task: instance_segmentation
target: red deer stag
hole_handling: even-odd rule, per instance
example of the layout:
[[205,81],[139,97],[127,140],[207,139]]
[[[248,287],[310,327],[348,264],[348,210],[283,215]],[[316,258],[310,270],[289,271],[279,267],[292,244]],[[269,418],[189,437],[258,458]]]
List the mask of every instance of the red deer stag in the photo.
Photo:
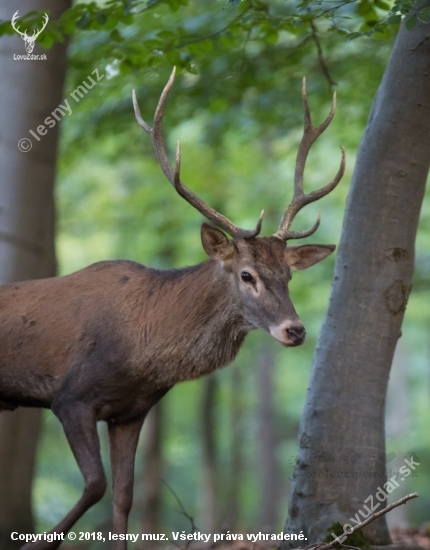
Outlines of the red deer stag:
[[[135,96],[133,100],[137,122],[150,136],[158,162],[167,178],[179,194],[217,227],[204,223],[201,228],[202,245],[210,259],[196,266],[166,271],[149,268],[131,261],[103,261],[67,276],[8,284],[0,289],[1,316],[0,409],[12,410],[19,406],[51,408],[60,421],[85,481],[85,488],[79,501],[50,533],[56,537],[69,531],[75,523],[105,492],[106,482],[101,460],[96,422],[104,419],[108,425],[113,491],[113,550],[125,550],[128,516],[132,503],[134,459],[141,426],[148,411],[175,383],[198,378],[230,363],[238,352],[248,332],[258,327],[266,331],[285,347],[303,344],[306,332],[287,293],[291,271],[307,268],[334,252],[335,245],[286,246],[286,241],[309,236],[317,230],[319,219],[309,231],[291,231],[290,226],[296,213],[307,204],[323,197],[335,188],[344,173],[345,157],[343,147],[340,168],[332,182],[308,194],[303,193],[303,171],[310,147],[332,120],[335,109],[335,96],[328,118],[317,129],[312,126],[304,82],[302,92],[304,108],[304,133],[297,156],[293,198],[273,236],[259,237],[262,214],[253,230],[241,229],[209,206],[182,184],[180,177],[180,151],[178,143],[175,168],[171,167],[163,143],[162,120],[166,99],[174,80],[174,70],[160,97],[152,128],[143,121]],[[27,550],[54,550],[62,541],[39,540],[22,546]]]

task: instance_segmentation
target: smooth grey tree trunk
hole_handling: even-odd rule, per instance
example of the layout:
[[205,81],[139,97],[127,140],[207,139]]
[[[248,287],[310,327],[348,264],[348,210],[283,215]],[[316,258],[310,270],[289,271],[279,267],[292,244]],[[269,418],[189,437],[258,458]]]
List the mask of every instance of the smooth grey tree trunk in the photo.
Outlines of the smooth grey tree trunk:
[[[155,534],[160,533],[161,523],[161,499],[163,484],[164,458],[163,447],[163,438],[165,425],[164,420],[164,402],[160,401],[152,408],[145,421],[144,434],[145,433],[142,481],[143,495],[141,521],[142,533]],[[144,545],[145,549],[154,548],[157,544],[153,541],[146,541]]]
[[274,399],[275,390],[274,383],[275,357],[271,348],[266,347],[260,352],[258,364],[258,394],[259,399],[258,408],[258,460],[259,498],[260,506],[259,525],[264,532],[272,533],[276,525],[279,496],[279,470],[276,458],[276,448],[277,444],[276,431],[276,421]]
[[[25,54],[24,41],[17,35],[5,36],[0,39],[0,168],[1,172],[0,193],[0,283],[51,276],[55,274],[56,268],[54,244],[54,200],[53,196],[58,138],[58,124],[38,141],[34,137],[31,151],[21,152],[18,148],[19,139],[32,137],[29,133],[30,128],[34,131],[62,100],[62,94],[66,65],[66,44],[59,44],[46,53],[36,44],[33,54],[47,53],[47,61],[19,61],[13,59],[14,54]],[[10,537],[11,531],[29,533],[34,531],[31,501],[31,493],[37,443],[41,422],[41,410],[20,409],[14,412],[5,412],[0,415],[0,550],[10,550],[14,547]],[[51,19],[55,19],[71,5],[71,0],[20,0],[20,2],[1,2],[0,7],[0,19],[9,20],[18,8],[21,16],[32,10],[49,10]]]
[[243,396],[245,394],[242,370],[236,365],[231,368],[231,392],[230,411],[229,416],[231,425],[230,456],[230,465],[228,477],[227,508],[227,512],[224,520],[221,526],[221,530],[234,532],[240,527],[243,478],[244,469],[245,465],[243,447],[244,443],[243,422],[244,407]]
[[210,375],[202,381],[203,387],[203,393],[201,411],[201,430],[203,458],[203,481],[201,518],[202,524],[202,531],[206,533],[215,533],[218,526],[217,487],[217,479],[218,475],[217,460],[216,421],[216,407],[218,392],[218,384],[216,375]]
[[[348,520],[363,509],[364,502],[370,495],[374,496],[386,478],[384,419],[385,398],[390,368],[410,290],[414,263],[414,244],[430,159],[430,26],[420,22],[411,32],[401,27],[386,71],[376,96],[360,147],[347,205],[328,312],[317,344],[308,394],[300,430],[300,450],[290,496],[289,513],[285,533],[304,532],[309,544],[330,534],[335,523],[352,523]],[[369,542],[376,544],[390,544],[385,518],[380,518],[364,529]],[[405,492],[401,487],[392,495],[400,498]]]

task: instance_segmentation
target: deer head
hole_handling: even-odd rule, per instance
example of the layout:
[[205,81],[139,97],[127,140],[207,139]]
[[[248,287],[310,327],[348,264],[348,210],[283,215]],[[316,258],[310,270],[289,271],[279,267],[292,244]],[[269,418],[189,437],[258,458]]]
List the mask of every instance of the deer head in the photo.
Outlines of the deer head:
[[33,36],[28,36],[26,32],[21,32],[18,26],[16,26],[16,22],[18,18],[19,13],[20,12],[16,11],[12,18],[11,23],[12,27],[23,39],[25,43],[25,46],[27,53],[31,54],[33,51],[36,39],[42,33],[46,26],[49,20],[49,17],[45,12],[43,25],[41,29],[33,31]]
[[[295,216],[304,206],[323,197],[332,191],[342,178],[345,166],[345,151],[341,147],[341,160],[339,169],[333,180],[323,187],[308,194],[304,194],[303,181],[305,163],[311,146],[329,125],[335,113],[336,99],[334,94],[331,110],[325,121],[318,127],[313,127],[306,93],[306,84],[303,78],[302,95],[304,110],[304,133],[297,155],[294,180],[294,196],[282,218],[276,233],[269,237],[259,237],[264,211],[260,215],[254,230],[241,229],[208,205],[183,184],[180,177],[180,143],[177,144],[175,168],[171,167],[164,145],[162,126],[162,119],[167,96],[174,82],[175,68],[161,95],[155,114],[152,128],[143,120],[133,89],[133,103],[137,122],[150,136],[156,157],[166,177],[180,195],[217,227],[204,223],[201,230],[203,248],[211,259],[216,261],[222,274],[229,282],[231,299],[250,328],[263,328],[285,346],[295,346],[304,342],[305,330],[295,311],[288,292],[288,284],[293,270],[304,269],[320,261],[334,251],[335,245],[314,245],[288,246],[287,241],[311,236],[317,229],[320,222],[320,215],[311,229],[291,232],[290,227]],[[225,233],[233,239],[228,239]]]

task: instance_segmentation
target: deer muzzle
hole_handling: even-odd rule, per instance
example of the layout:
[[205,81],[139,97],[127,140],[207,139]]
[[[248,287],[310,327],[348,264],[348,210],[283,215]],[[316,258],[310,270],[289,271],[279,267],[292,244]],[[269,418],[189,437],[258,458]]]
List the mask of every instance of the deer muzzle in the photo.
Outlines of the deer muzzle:
[[270,333],[278,342],[287,347],[292,347],[297,346],[303,344],[305,339],[306,331],[303,325],[300,321],[292,321],[288,320],[278,325],[270,327]]

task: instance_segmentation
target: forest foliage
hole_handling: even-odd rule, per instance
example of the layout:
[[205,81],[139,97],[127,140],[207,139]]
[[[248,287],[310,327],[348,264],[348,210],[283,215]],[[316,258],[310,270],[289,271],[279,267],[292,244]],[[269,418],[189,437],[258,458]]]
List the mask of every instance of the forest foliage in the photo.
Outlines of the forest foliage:
[[[58,228],[57,249],[60,274],[66,274],[103,259],[127,258],[161,268],[189,265],[205,260],[198,233],[202,217],[175,193],[153,158],[148,137],[135,123],[130,94],[135,89],[144,119],[150,123],[158,98],[174,64],[179,72],[166,108],[164,129],[172,159],[178,138],[182,141],[182,180],[202,198],[242,227],[253,227],[262,208],[266,211],[262,234],[273,234],[291,197],[295,157],[302,130],[301,79],[306,74],[308,94],[314,121],[322,121],[329,109],[333,90],[337,91],[338,109],[331,127],[312,149],[305,175],[306,190],[322,186],[334,176],[339,162],[341,144],[347,151],[347,171],[338,188],[318,205],[311,205],[296,218],[296,230],[312,225],[321,209],[322,225],[309,242],[338,243],[356,151],[401,18],[412,28],[418,18],[428,22],[430,13],[425,10],[410,16],[412,1],[352,0],[341,2],[242,0],[193,2],[189,0],[113,0],[106,2],[77,3],[57,21],[51,21],[39,40],[43,48],[70,37],[69,69],[64,98],[69,98],[73,113],[63,118],[57,189]],[[286,516],[289,478],[295,465],[298,425],[305,397],[313,351],[329,295],[333,263],[332,257],[305,272],[296,273],[290,285],[293,302],[307,329],[307,344],[294,350],[284,350],[266,334],[252,333],[234,365],[216,373],[216,449],[219,529],[228,523],[232,464],[235,445],[243,449],[240,491],[240,528],[254,532],[261,527],[258,452],[259,417],[258,364],[265,349],[274,360],[273,393],[275,440],[274,453],[279,473],[278,516],[275,524],[280,531]],[[423,460],[417,476],[406,481],[401,494],[419,489],[424,496],[410,504],[410,522],[424,522],[430,503],[430,438],[426,420],[430,404],[430,349],[427,342],[430,329],[430,198],[427,190],[418,236],[416,272],[393,376],[403,376],[405,384],[389,391],[387,407],[388,460],[413,452]],[[203,380],[179,385],[166,396],[163,441],[165,460],[164,478],[199,525],[203,479],[200,425]],[[80,496],[82,481],[57,419],[47,412],[43,439],[40,445],[35,495],[39,532],[56,523]],[[177,513],[175,498],[166,486],[163,491],[163,531],[189,528],[186,519]],[[83,518],[78,529],[95,531],[110,518],[110,494]],[[139,524],[141,457],[138,453],[136,480],[136,504],[132,514],[133,532]],[[89,83],[87,93],[76,102],[69,95],[85,82]],[[232,410],[238,402],[242,413],[238,427],[231,423]],[[32,13],[25,16],[22,24],[37,25],[42,14]],[[239,393],[233,390],[233,370],[241,371]],[[91,87],[89,78],[96,68],[103,77]],[[0,33],[12,33],[9,22],[2,22]],[[401,426],[397,423],[399,402],[403,403]],[[105,427],[100,427],[107,461]]]

